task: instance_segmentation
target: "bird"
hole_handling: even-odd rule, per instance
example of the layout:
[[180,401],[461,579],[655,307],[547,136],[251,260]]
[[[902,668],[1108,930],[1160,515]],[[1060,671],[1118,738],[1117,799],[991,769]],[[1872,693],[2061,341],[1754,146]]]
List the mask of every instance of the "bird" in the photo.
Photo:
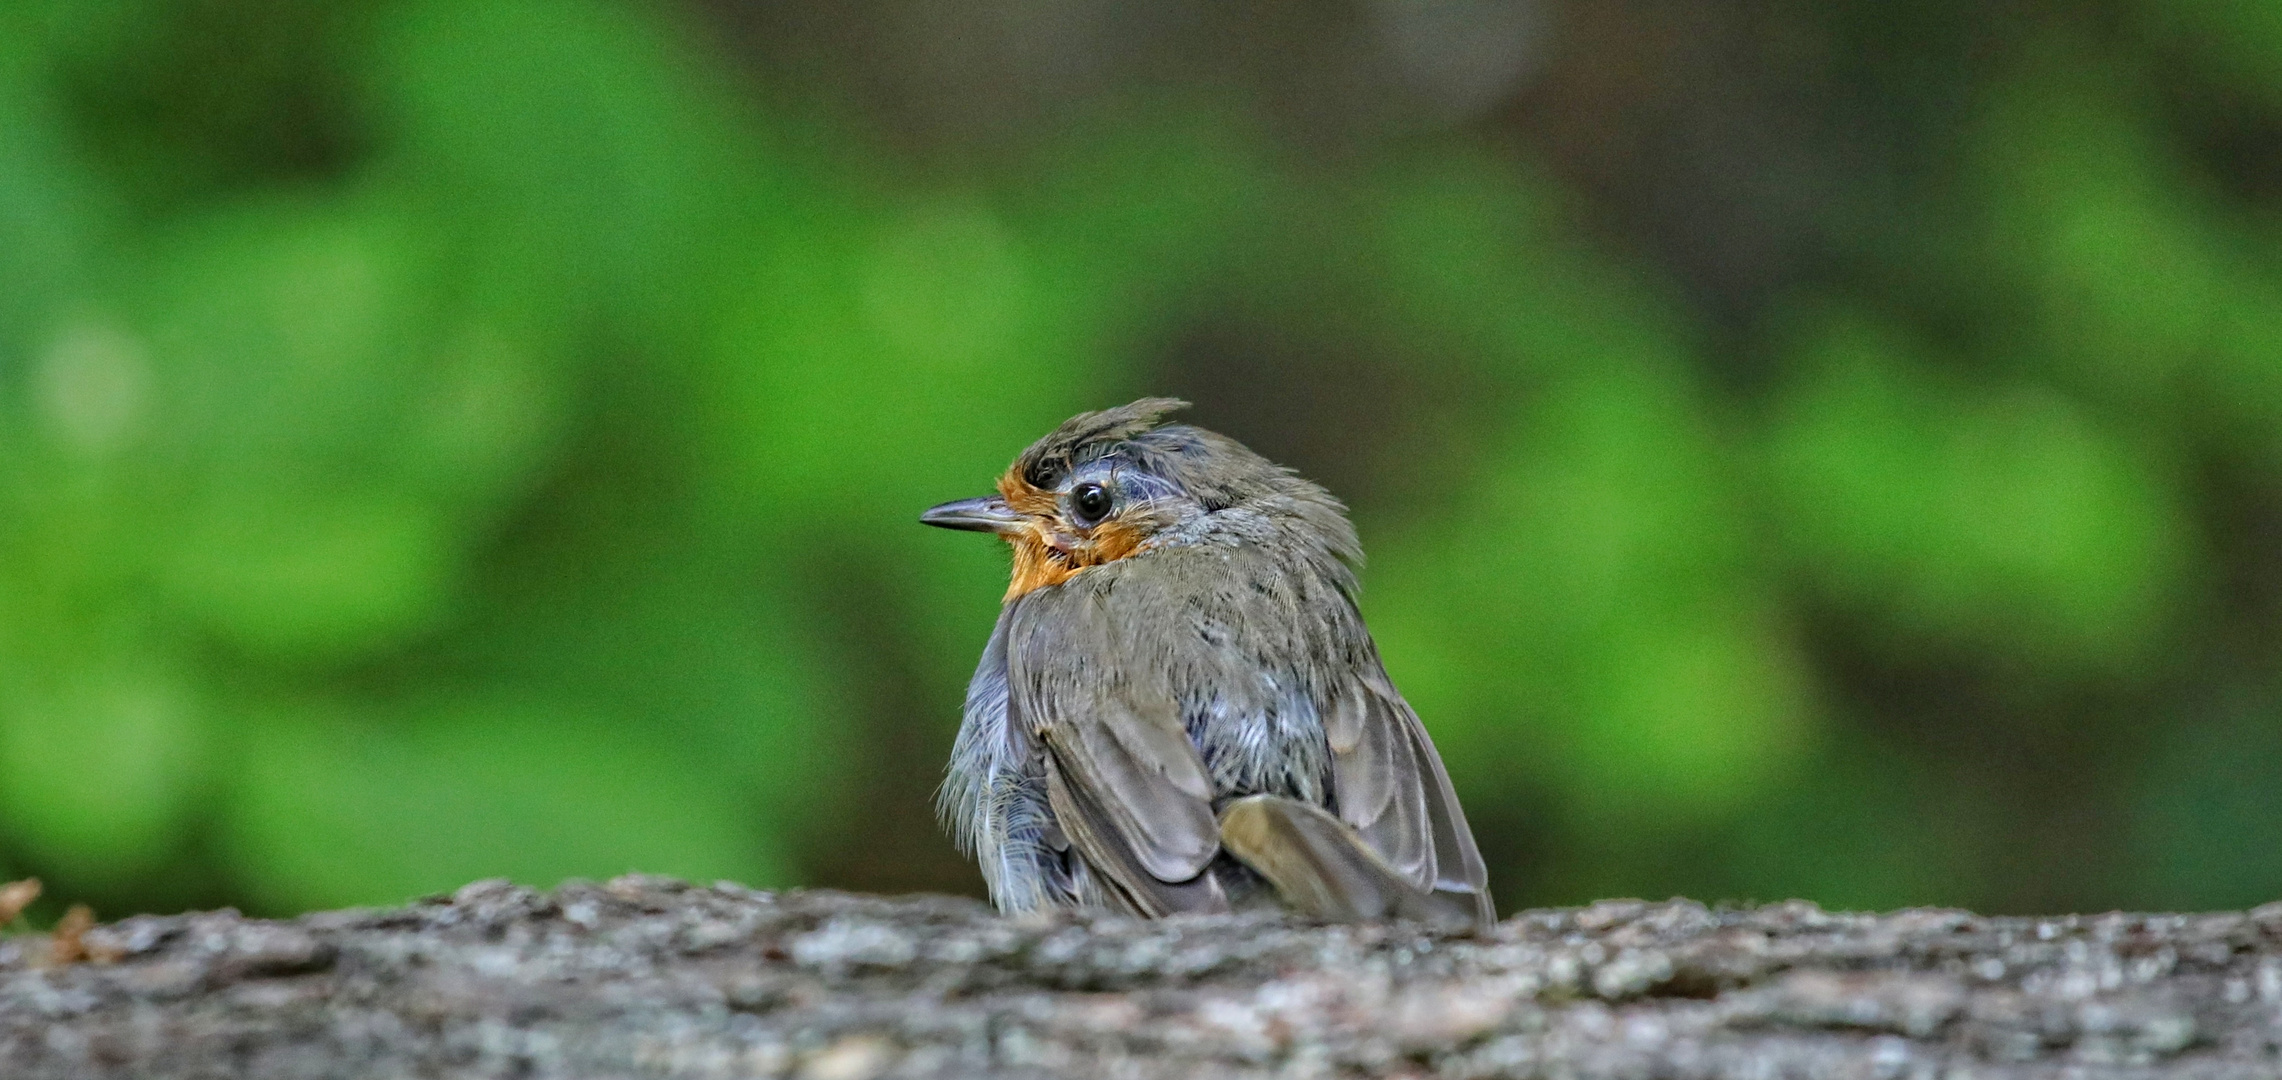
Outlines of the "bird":
[[965,697],[962,720],[937,800],[946,830],[979,867],[994,905],[1005,914],[1092,907],[1143,917],[1281,908],[1328,921],[1412,920],[1459,932],[1485,930],[1496,921],[1483,861],[1440,757],[1417,715],[1390,680],[1357,606],[1360,542],[1342,504],[1325,489],[1221,434],[1164,419],[1187,402],[1147,397],[1118,407],[1078,414],[1021,452],[988,495],[935,505],[919,517],[924,525],[997,534],[1012,546],[1010,585]]

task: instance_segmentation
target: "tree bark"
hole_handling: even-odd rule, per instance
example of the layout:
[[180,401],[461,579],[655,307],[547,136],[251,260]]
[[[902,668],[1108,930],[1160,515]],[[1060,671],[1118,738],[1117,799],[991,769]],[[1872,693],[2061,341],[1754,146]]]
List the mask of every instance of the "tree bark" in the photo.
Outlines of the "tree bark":
[[1001,918],[970,900],[751,890],[636,876],[542,892],[489,881],[403,908],[331,912],[269,922],[225,912],[132,918],[85,932],[82,961],[62,963],[44,937],[0,941],[0,1075],[11,1077],[803,1077],[1350,1077],[2282,1077],[2282,904],[2242,913],[1991,918],[1948,909],[1836,915],[1802,902],[1735,910],[1631,901],[1519,914],[1483,937],[1442,937],[1411,926],[1323,926],[1263,915],[1139,922],[1103,915]]

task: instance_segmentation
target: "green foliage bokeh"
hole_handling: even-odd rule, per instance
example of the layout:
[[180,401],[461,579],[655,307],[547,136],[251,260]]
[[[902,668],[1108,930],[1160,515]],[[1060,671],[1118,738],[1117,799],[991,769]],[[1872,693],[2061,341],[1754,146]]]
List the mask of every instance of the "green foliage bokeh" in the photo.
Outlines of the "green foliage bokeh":
[[[913,525],[927,503],[979,492],[1016,449],[1069,413],[1157,390],[1155,350],[1197,325],[1242,325],[1363,355],[1434,406],[1354,418],[1365,476],[1366,612],[1478,821],[1509,905],[1636,891],[1840,903],[2241,905],[2282,895],[2282,710],[2268,613],[2233,608],[2234,572],[2270,556],[2226,531],[2238,503],[2282,496],[2282,215],[2200,173],[2141,58],[2063,25],[1987,71],[1902,212],[1931,225],[1866,230],[1849,270],[1798,289],[1744,335],[1764,375],[1722,380],[1710,329],[1652,270],[1584,229],[1560,180],[1457,135],[1397,141],[1322,168],[1296,165],[1275,134],[1208,92],[1110,104],[983,165],[919,170],[835,104],[756,93],[694,23],[651,7],[594,0],[412,0],[335,5],[42,0],[0,11],[0,873],[38,873],[111,909],[231,902],[271,911],[397,900],[495,874],[535,883],[637,870],[776,885],[825,880],[885,797],[916,821],[931,792],[861,780],[882,729],[940,751],[1002,583],[998,551]],[[2263,4],[2214,1],[2127,9],[2134,42],[2282,117],[2282,26]],[[2067,881],[2040,892],[2004,866],[2058,833],[2090,840]],[[872,692],[883,663],[918,688],[919,709]]]

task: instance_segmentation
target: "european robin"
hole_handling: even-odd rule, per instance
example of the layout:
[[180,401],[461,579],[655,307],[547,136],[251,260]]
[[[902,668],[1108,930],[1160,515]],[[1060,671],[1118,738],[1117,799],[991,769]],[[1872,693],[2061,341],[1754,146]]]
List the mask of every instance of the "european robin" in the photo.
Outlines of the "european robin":
[[936,505],[920,517],[929,526],[996,533],[1013,546],[1011,587],[972,681],[939,804],[948,829],[979,864],[995,904],[1006,913],[1058,907],[1104,907],[1148,917],[1282,904],[1327,920],[1409,918],[1454,927],[1485,927],[1495,919],[1482,860],[1439,757],[1415,713],[1391,683],[1355,603],[1360,546],[1342,504],[1326,491],[1225,436],[1160,419],[1186,403],[1154,397],[1074,417],[1020,454],[989,496]]

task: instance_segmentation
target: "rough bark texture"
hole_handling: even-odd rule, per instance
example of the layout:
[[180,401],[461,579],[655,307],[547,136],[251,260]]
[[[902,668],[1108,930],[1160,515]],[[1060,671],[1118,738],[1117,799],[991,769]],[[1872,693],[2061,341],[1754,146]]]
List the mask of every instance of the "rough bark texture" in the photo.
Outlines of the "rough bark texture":
[[633,877],[542,893],[492,881],[401,909],[332,912],[272,923],[223,913],[134,918],[85,933],[86,961],[57,965],[43,937],[0,943],[0,1073],[10,1077],[936,1077],[1440,1076],[1445,1077],[2282,1077],[2282,904],[2240,914],[1986,918],[1947,909],[1835,915],[1798,902],[1746,910],[1625,901],[1519,915],[1482,938],[1440,937],[1402,926],[1317,926],[1259,915],[1138,922],[1109,917],[1001,919],[972,901],[752,890]]

